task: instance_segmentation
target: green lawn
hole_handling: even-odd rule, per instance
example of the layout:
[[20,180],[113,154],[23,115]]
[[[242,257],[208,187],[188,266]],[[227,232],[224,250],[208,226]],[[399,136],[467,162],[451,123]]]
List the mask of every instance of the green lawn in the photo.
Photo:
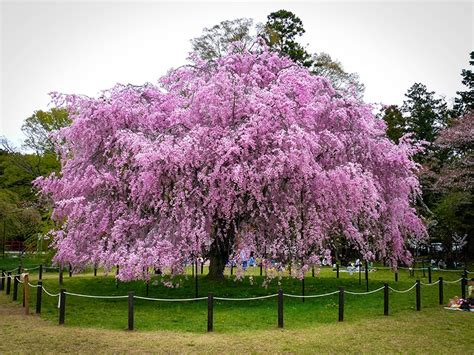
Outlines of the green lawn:
[[[139,331],[159,330],[192,333],[205,333],[207,324],[207,301],[175,302],[163,302],[140,300],[135,300],[135,329]],[[214,301],[214,329],[216,333],[233,333],[270,330],[277,328],[277,297],[268,299],[255,301]],[[127,299],[103,300],[76,297],[69,294],[66,298],[66,327],[98,328],[122,330],[127,327]],[[301,281],[286,277],[281,278],[281,287],[275,279],[267,289],[261,286],[264,278],[259,276],[259,269],[255,268],[248,273],[253,275],[253,286],[248,275],[240,282],[230,275],[222,282],[211,282],[203,275],[198,277],[199,296],[205,296],[210,292],[219,297],[250,297],[276,293],[279,287],[287,294],[301,294]],[[285,297],[284,302],[285,329],[296,331],[310,327],[337,323],[338,311],[338,294],[332,296],[304,300]],[[65,271],[63,287],[70,292],[94,295],[125,295],[132,290],[136,295],[145,296],[146,287],[144,282],[119,283],[118,288],[112,275],[95,277],[89,272],[70,276]],[[305,277],[305,295],[327,293],[342,287],[350,291],[361,292],[365,291],[364,273],[362,276],[362,284],[359,286],[359,275],[341,272],[339,280],[331,268],[323,268],[319,276],[313,278],[310,271]],[[383,290],[369,295],[345,295],[345,316],[344,323],[352,323],[383,318]],[[371,291],[382,286],[387,281],[392,287],[403,290],[412,286],[418,277],[427,284],[427,272],[424,279],[421,271],[416,272],[415,277],[410,277],[405,269],[399,273],[399,282],[395,283],[393,273],[387,269],[369,273],[369,287]],[[161,284],[149,286],[149,297],[166,298],[187,298],[194,297],[195,283],[188,269],[188,275],[180,278],[181,287],[172,289]],[[398,317],[409,312],[415,312],[415,290],[404,294],[390,292],[390,317]],[[439,310],[438,299],[438,285],[433,286],[422,286],[421,293],[422,312],[431,312]],[[43,295],[42,317],[55,325],[58,321],[58,298]],[[57,293],[60,289],[57,272],[44,272],[43,277],[44,285],[49,292]],[[452,297],[461,293],[460,283],[445,284],[444,291],[445,304]],[[433,282],[443,275],[445,280],[457,280],[460,276],[459,272],[433,272]],[[33,313],[36,300],[36,288],[30,288],[30,308]],[[30,273],[30,282],[36,284],[38,275],[36,269]],[[6,264],[0,264],[0,268],[16,267],[11,260]],[[19,286],[19,304],[21,300],[22,286]],[[24,262],[25,266],[35,264]],[[4,302],[9,298],[3,297]]]

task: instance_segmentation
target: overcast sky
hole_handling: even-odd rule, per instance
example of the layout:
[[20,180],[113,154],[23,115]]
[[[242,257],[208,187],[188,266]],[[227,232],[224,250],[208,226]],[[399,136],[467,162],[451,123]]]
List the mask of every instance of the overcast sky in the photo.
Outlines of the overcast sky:
[[184,64],[191,47],[189,39],[200,35],[202,30],[224,20],[246,17],[252,18],[257,22],[265,22],[267,14],[280,9],[290,10],[302,19],[306,33],[301,40],[311,52],[326,52],[343,63],[346,70],[359,73],[361,80],[366,86],[365,101],[401,105],[405,91],[415,82],[421,82],[450,101],[462,87],[460,73],[468,64],[468,53],[474,49],[473,38],[474,11],[472,2],[372,2],[281,2],[275,1],[239,3],[219,2],[112,2],[93,3],[89,1],[77,2],[27,2],[1,1],[1,120],[0,133],[19,145],[23,139],[20,129],[23,120],[39,109],[48,109],[49,100],[48,91],[94,95],[118,82],[138,84],[155,81],[169,69]]

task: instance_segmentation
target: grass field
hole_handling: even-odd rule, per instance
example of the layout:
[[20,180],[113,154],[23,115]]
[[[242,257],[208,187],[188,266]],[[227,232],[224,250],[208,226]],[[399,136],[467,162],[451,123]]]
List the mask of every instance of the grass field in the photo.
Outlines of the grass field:
[[[189,352],[220,352],[225,350],[232,352],[313,352],[318,350],[325,352],[401,352],[465,352],[470,350],[473,331],[474,314],[447,311],[438,305],[438,286],[421,286],[422,312],[415,312],[415,290],[402,294],[390,292],[390,317],[383,316],[383,291],[367,295],[345,295],[345,320],[337,323],[338,311],[337,295],[305,300],[284,297],[285,329],[277,329],[277,298],[254,301],[214,301],[214,334],[206,334],[207,316],[207,301],[177,302],[135,301],[135,333],[124,337],[127,321],[127,299],[99,300],[68,295],[66,299],[66,326],[58,326],[57,298],[43,294],[42,318],[21,316],[18,310],[21,300],[22,285],[19,289],[19,302],[15,303],[1,291],[1,335],[11,346],[21,335],[14,333],[20,328],[28,332],[28,340],[21,341],[25,348],[36,340],[41,346],[40,351],[52,351],[66,347],[68,335],[73,337],[71,350],[92,352],[100,348],[112,351],[123,351],[129,349],[140,351]],[[275,279],[267,289],[260,286],[263,281],[257,267],[253,272],[253,286],[248,276],[242,281],[236,281],[230,276],[223,282],[210,282],[206,277],[199,275],[199,296],[205,296],[210,292],[219,297],[248,297],[276,293],[280,286],[285,293],[301,294],[301,281],[284,277],[279,287]],[[125,295],[129,290],[144,297],[146,290],[144,282],[119,283],[117,288],[113,276],[94,276],[90,272],[69,277],[65,272],[63,286],[67,291],[92,295]],[[360,286],[358,274],[341,273],[338,280],[331,268],[323,268],[319,276],[313,278],[309,272],[305,279],[306,295],[324,293],[336,290],[341,286],[349,291],[365,292],[364,274]],[[393,273],[387,269],[369,273],[369,289],[375,290],[387,282],[396,289],[409,289],[418,277],[427,284],[427,272],[424,279],[421,271],[409,278],[408,271],[399,271],[399,282],[395,284]],[[170,298],[183,298],[194,297],[194,281],[189,275],[181,278],[181,287],[172,289],[159,284],[149,286],[149,297]],[[57,272],[46,272],[42,278],[48,291],[56,293],[60,290]],[[452,297],[461,293],[460,283],[444,285],[445,304]],[[433,272],[433,282],[443,275],[445,280],[457,280],[461,273]],[[36,289],[30,288],[30,310],[34,311]],[[31,283],[37,283],[36,269],[30,276]],[[82,340],[88,338],[87,346]]]

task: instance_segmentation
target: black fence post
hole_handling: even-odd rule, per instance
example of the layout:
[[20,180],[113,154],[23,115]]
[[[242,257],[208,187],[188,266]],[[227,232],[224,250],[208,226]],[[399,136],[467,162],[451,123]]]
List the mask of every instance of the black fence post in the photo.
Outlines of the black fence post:
[[195,266],[194,262],[191,262],[191,266],[192,270],[191,269],[192,273],[192,277],[194,278],[195,272]]
[[213,330],[213,295],[214,294],[210,293],[208,295],[208,311],[207,330],[208,332],[212,332]]
[[97,274],[97,266],[98,265],[94,264],[94,275],[96,278]]
[[365,261],[365,272],[366,288],[366,292],[370,291],[369,290],[369,280],[368,273],[369,273],[368,266],[369,268],[368,263],[368,261]]
[[444,302],[444,298],[443,281],[443,277],[439,277],[439,303],[441,306]]
[[361,266],[360,261],[358,267],[359,281],[359,285],[361,285],[361,270],[362,264]]
[[42,289],[43,291],[42,281],[38,281],[37,289],[36,306],[36,314],[40,314],[41,313],[42,299]]
[[432,283],[432,270],[430,265],[428,268],[428,282],[431,283]]
[[416,311],[420,311],[421,309],[421,287],[420,280],[416,280]]
[[284,324],[283,309],[283,291],[280,289],[279,288],[278,295],[278,328],[283,328]]
[[204,262],[201,262],[201,276],[203,274],[204,268]]
[[129,331],[133,331],[134,329],[134,292],[132,291],[128,293],[128,329]]
[[7,277],[6,282],[7,282],[6,287],[6,295],[10,295],[11,285],[11,272],[7,272],[7,276],[5,277]]
[[336,278],[339,279],[339,264],[336,264]]
[[312,269],[312,277],[315,277],[315,269],[313,264]]
[[0,291],[3,291],[5,288],[5,280],[6,276],[5,271],[3,268],[1,271],[0,278],[1,276],[0,285]]
[[260,276],[264,275],[263,274],[263,261],[261,261],[260,264]]
[[42,280],[43,270],[43,265],[41,264],[40,263],[39,268],[38,280]]
[[18,275],[16,275],[14,276],[13,291],[13,301],[15,301],[17,300],[18,286]]
[[466,288],[467,280],[463,274],[463,276],[461,280],[461,297],[462,299],[466,299]]
[[304,304],[305,300],[305,278],[303,274],[303,277],[301,281],[302,291],[301,289],[302,293],[302,301]]
[[339,314],[338,321],[341,322],[343,321],[344,317],[344,289],[345,288],[341,287],[339,289]]
[[396,270],[395,275],[395,282],[398,282],[398,273]]
[[63,283],[63,269],[61,265],[59,268],[59,285],[62,285]]
[[60,291],[60,295],[59,315],[59,324],[61,325],[65,323],[65,319],[66,293],[65,294],[66,290],[65,289],[61,289]]
[[387,316],[389,315],[389,288],[387,283],[384,283],[384,315]]
[[196,261],[196,262],[195,266],[196,265],[195,282],[195,297],[198,298],[198,262]]
[[69,264],[69,270],[68,268],[69,273],[69,277],[72,277],[72,266],[73,265]]

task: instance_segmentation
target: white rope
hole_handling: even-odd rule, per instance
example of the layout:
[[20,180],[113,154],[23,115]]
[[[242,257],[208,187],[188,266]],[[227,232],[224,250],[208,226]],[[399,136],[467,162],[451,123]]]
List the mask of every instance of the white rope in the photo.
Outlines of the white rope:
[[459,278],[458,280],[452,281],[447,281],[443,280],[443,283],[449,284],[453,284],[458,282],[462,280],[464,278]]
[[127,295],[117,296],[98,296],[90,295],[80,294],[69,292],[65,292],[66,295],[89,298],[102,299],[113,299],[128,298],[128,296]]
[[232,301],[248,301],[266,299],[271,298],[279,295],[277,294],[272,294],[270,295],[262,296],[246,298],[231,298],[219,297],[215,297],[213,298],[217,300]]
[[193,301],[204,300],[208,298],[206,297],[195,298],[181,299],[165,299],[153,298],[138,296],[134,296],[134,298],[145,300],[155,301],[172,302],[176,302]]
[[343,291],[346,293],[353,295],[366,295],[381,291],[382,290],[384,289],[384,286],[383,286],[378,289],[366,292],[359,292]]
[[389,286],[389,289],[397,293],[406,293],[410,291],[414,288],[415,288],[417,284],[415,283],[413,286],[408,289],[403,291],[395,289]]
[[39,269],[40,266],[35,266],[37,267],[29,268],[24,268],[24,271],[30,271],[34,270]]
[[39,285],[35,285],[28,282],[28,285],[31,287],[35,288],[39,288],[41,286]]
[[20,277],[17,275],[12,278],[11,276],[12,279],[16,279],[19,283],[23,283],[25,282],[21,281]]
[[439,283],[439,279],[438,281],[431,283],[425,283],[420,281],[420,284],[426,286],[431,286],[435,285]]
[[284,296],[296,298],[312,298],[323,297],[332,295],[337,294],[340,292],[338,291],[334,291],[329,293],[323,294],[311,295],[307,295],[303,296],[301,295],[283,294]]
[[46,294],[52,297],[58,297],[60,294],[61,293],[53,294],[47,291],[45,287],[43,285],[42,289]]

